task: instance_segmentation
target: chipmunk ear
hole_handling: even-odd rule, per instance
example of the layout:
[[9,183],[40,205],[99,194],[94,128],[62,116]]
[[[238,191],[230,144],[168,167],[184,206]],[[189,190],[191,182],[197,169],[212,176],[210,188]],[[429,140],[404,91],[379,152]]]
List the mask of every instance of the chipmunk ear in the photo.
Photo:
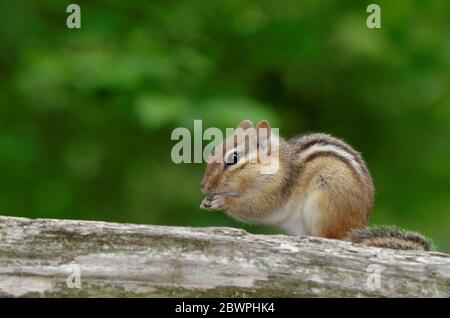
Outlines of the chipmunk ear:
[[263,120],[259,122],[255,128],[258,130],[261,128],[267,129],[268,134],[270,131],[270,126],[267,120]]
[[255,128],[257,132],[258,140],[258,146],[265,148],[268,146],[268,141],[270,138],[271,133],[271,129],[269,124],[267,120],[263,120],[259,122]]
[[244,121],[240,122],[238,126],[237,127],[237,128],[241,128],[245,130],[249,128],[253,127],[253,123],[249,120],[242,120]]

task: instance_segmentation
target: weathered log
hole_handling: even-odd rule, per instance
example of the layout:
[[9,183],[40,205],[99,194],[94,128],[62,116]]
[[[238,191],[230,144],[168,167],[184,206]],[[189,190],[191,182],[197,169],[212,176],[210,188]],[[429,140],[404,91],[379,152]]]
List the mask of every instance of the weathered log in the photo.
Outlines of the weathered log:
[[446,297],[450,297],[450,255],[436,252],[422,252],[400,251],[367,247],[346,242],[309,237],[290,237],[282,235],[254,235],[238,229],[226,228],[197,228],[139,225],[81,221],[0,217],[0,296],[7,297],[27,296],[48,297],[153,297],[157,296],[170,297],[228,296],[279,297]]

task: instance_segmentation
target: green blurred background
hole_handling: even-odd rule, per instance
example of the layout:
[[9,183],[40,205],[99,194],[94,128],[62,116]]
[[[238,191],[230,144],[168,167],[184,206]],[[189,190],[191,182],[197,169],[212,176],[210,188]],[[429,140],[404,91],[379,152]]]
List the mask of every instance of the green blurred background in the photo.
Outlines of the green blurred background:
[[[203,195],[198,191],[205,164],[173,164],[170,157],[172,130],[178,126],[192,128],[194,119],[202,119],[204,127],[233,127],[243,119],[269,119],[285,137],[308,131],[324,131],[345,139],[363,153],[372,172],[377,192],[372,224],[394,224],[421,232],[433,238],[440,250],[450,252],[450,2],[445,0],[423,1],[376,1],[381,5],[382,28],[371,30],[366,27],[366,7],[372,1],[212,1],[131,1],[115,0],[93,1],[7,1],[0,2],[0,214],[17,216],[82,219],[166,225],[243,227],[252,232],[275,233],[275,229],[240,224],[219,213],[208,213],[198,210]],[[82,28],[71,30],[65,26],[67,5],[72,2],[81,5]]]

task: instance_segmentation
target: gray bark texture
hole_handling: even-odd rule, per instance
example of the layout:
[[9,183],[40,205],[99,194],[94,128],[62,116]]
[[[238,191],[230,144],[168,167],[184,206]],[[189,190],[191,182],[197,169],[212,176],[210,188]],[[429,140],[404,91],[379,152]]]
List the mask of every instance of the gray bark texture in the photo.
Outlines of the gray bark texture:
[[253,235],[239,229],[227,228],[196,228],[123,224],[101,222],[0,217],[0,296],[5,297],[350,297],[450,297],[450,255],[436,252],[422,252],[400,251],[368,247],[341,241],[309,237],[292,237],[281,235]]

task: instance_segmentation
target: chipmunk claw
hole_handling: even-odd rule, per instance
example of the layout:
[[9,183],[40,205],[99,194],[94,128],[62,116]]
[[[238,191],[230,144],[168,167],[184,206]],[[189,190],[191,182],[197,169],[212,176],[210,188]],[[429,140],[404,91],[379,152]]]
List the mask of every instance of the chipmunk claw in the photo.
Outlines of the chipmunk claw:
[[200,208],[205,210],[212,211],[222,210],[224,206],[224,199],[222,196],[216,195],[212,195],[214,196],[209,196],[205,198],[202,202],[200,206]]

